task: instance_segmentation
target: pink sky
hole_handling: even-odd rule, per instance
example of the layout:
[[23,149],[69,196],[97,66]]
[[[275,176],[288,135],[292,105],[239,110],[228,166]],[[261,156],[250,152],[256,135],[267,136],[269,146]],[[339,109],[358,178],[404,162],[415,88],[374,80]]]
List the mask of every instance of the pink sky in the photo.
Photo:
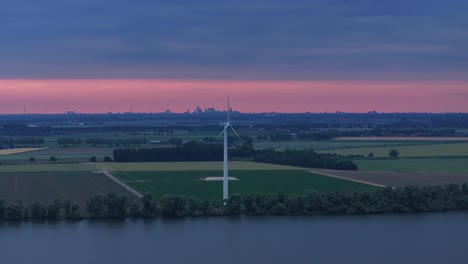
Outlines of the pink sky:
[[46,106],[49,113],[63,112],[67,109],[85,113],[98,112],[107,112],[112,108],[113,112],[128,112],[132,105],[135,112],[145,112],[149,109],[153,112],[159,112],[170,109],[176,112],[182,112],[188,109],[192,110],[197,106],[224,109],[226,96],[230,96],[233,108],[243,112],[268,112],[272,111],[283,112],[333,112],[337,111],[356,112],[365,112],[372,110],[383,112],[468,112],[468,82],[446,81],[324,81],[319,81],[219,80],[189,80],[143,79],[61,80],[13,80],[0,80],[0,113],[22,113],[25,106],[28,113],[44,113]]

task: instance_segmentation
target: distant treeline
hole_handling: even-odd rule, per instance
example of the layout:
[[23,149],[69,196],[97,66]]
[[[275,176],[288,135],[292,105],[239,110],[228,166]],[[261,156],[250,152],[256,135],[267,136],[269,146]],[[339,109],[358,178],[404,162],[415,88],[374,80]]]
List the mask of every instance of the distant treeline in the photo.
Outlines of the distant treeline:
[[31,137],[24,137],[14,138],[0,137],[0,149],[6,147],[10,148],[19,147],[35,147],[43,145],[45,141],[44,140],[43,138]]
[[219,161],[223,159],[223,144],[209,144],[198,142],[188,142],[188,143],[178,146],[170,148],[152,148],[130,149],[116,149],[113,153],[115,162],[152,162],[185,161]]
[[88,138],[85,140],[86,144],[91,145],[97,147],[123,147],[136,146],[148,143],[148,140],[145,138],[125,138],[119,139],[99,138]]
[[409,187],[393,189],[389,187],[367,192],[322,192],[308,191],[302,194],[290,194],[282,192],[265,194],[232,194],[226,207],[220,199],[215,200],[201,199],[180,195],[165,195],[160,200],[156,200],[150,195],[146,195],[140,200],[130,199],[126,196],[117,194],[97,195],[88,200],[83,210],[78,204],[67,201],[57,200],[47,205],[37,202],[30,206],[25,206],[21,200],[10,203],[0,199],[0,221],[45,220],[58,220],[62,219],[73,220],[86,218],[103,219],[121,219],[131,217],[143,217],[147,218],[162,217],[205,216],[238,215],[305,215],[328,214],[369,214],[446,211],[451,210],[468,210],[468,185],[451,185],[431,187]]
[[126,147],[142,145],[147,143],[149,141],[145,138],[121,138],[117,139],[105,138],[88,138],[84,140],[80,138],[66,137],[68,138],[58,138],[56,143],[62,147],[72,147],[79,146],[84,143],[96,147]]
[[265,133],[257,135],[257,140],[266,140],[275,142],[278,141],[288,141],[297,139],[302,140],[330,140],[339,137],[377,137],[381,136],[392,137],[390,136],[399,137],[446,137],[465,136],[461,133],[457,133],[455,129],[404,129],[382,128],[376,128],[374,129],[352,130],[339,130],[335,129],[323,130],[313,130],[309,131],[290,129],[286,129],[287,131],[274,132],[265,134]]
[[[350,160],[344,160],[334,154],[319,154],[311,149],[307,150],[287,150],[283,152],[272,150],[254,150],[253,146],[251,141],[247,141],[242,144],[228,150],[231,158],[248,158],[259,162],[315,168],[321,168],[343,170],[357,170],[359,167]],[[189,161],[219,161],[223,160],[223,144],[212,144],[200,142],[189,142],[173,148],[153,148],[131,149],[116,149],[113,153],[115,162],[166,162]]]
[[278,164],[295,166],[315,168],[320,168],[340,170],[357,170],[359,167],[350,160],[344,160],[334,154],[320,154],[316,152],[311,149],[307,150],[293,150],[289,149],[282,152],[270,149],[268,150],[257,150],[255,156],[253,157],[253,161],[260,162]]

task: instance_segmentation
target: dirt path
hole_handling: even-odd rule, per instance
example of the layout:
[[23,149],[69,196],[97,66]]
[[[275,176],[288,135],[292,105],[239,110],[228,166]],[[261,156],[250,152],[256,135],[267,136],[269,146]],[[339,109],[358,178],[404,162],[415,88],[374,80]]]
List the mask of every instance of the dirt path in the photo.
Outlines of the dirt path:
[[93,163],[89,163],[90,165],[94,165],[98,170],[97,169],[97,173],[101,173],[108,177],[108,178],[116,183],[121,186],[129,192],[136,196],[138,198],[142,198],[143,196],[141,193],[134,189],[129,186],[111,174],[109,171],[101,169],[97,164]]
[[314,170],[310,170],[309,172],[325,176],[330,177],[346,180],[359,183],[370,185],[372,186],[384,188],[387,187],[387,186],[380,184],[370,182],[346,177],[335,175],[321,171]]

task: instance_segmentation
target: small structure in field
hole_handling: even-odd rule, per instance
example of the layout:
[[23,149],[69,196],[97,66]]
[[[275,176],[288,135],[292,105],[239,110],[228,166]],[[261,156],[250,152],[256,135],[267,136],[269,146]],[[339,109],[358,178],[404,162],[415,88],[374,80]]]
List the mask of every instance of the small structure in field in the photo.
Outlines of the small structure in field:
[[[224,177],[206,177],[204,178],[200,179],[203,181],[223,181]],[[228,180],[231,181],[235,180],[239,180],[238,178],[232,177],[228,177]]]

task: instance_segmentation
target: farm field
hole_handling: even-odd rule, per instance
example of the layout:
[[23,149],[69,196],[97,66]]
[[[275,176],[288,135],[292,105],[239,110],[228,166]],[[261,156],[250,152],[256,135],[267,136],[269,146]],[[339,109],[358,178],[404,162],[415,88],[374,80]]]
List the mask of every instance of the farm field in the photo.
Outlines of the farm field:
[[0,175],[0,198],[4,198],[11,201],[21,198],[27,206],[37,201],[49,203],[58,198],[67,199],[71,201],[79,203],[84,207],[86,200],[97,194],[106,194],[110,192],[123,193],[131,197],[131,194],[119,185],[115,183],[102,174],[86,172],[59,172],[11,173],[6,173],[2,172]]
[[389,147],[411,145],[419,145],[434,144],[434,141],[376,141],[378,140],[371,141],[367,140],[359,141],[355,140],[347,141],[333,140],[328,141],[279,141],[275,142],[269,141],[254,141],[254,149],[266,149],[273,148],[280,151],[287,149],[309,149],[320,150],[343,149],[355,149],[359,148],[380,147]]
[[31,164],[9,165],[0,165],[0,173],[3,172],[85,172],[94,171],[95,167],[89,164],[81,163],[52,163],[48,164]]
[[439,173],[468,173],[468,158],[462,159],[438,159],[434,158],[420,159],[406,159],[398,158],[400,159],[372,160],[353,160],[358,166],[360,171],[382,171],[405,172],[416,172]]
[[334,139],[337,141],[354,141],[352,140],[359,141],[412,141],[468,141],[468,137],[409,137],[379,137],[375,136],[377,137],[339,137]]
[[[223,168],[223,164],[220,160],[219,162],[127,162],[97,163],[97,166],[102,169],[110,171],[189,171],[187,170],[200,171],[219,170]],[[229,170],[304,170],[303,168],[297,167],[279,165],[262,163],[232,161],[229,164]]]
[[[326,191],[335,191],[356,190],[361,191],[372,190],[378,188],[373,186],[324,176],[301,170],[234,170],[230,172],[230,176],[240,180],[230,181],[230,193],[268,193],[282,191],[290,193],[302,193],[307,190]],[[202,178],[209,177],[217,177],[222,175],[222,171],[210,170],[200,170],[198,171],[151,171],[115,172],[113,174],[128,185],[143,194],[150,193],[155,197],[159,198],[166,194],[179,194],[183,195],[196,196],[200,198],[218,198],[222,197],[222,181],[203,181]]]
[[[395,147],[399,152],[401,157],[437,157],[460,156],[468,156],[468,143],[452,143],[448,144],[435,144],[429,145],[407,146],[401,146]],[[362,155],[366,156],[372,152],[375,157],[388,157],[389,150],[394,149],[391,147],[372,147],[368,148],[344,149],[327,150],[323,150],[318,152],[327,153],[334,153],[342,155]]]
[[318,174],[322,173],[351,179],[379,184],[387,186],[397,187],[410,186],[431,186],[451,184],[461,184],[468,183],[468,173],[464,174],[448,173],[438,173],[416,172],[403,172],[381,171],[346,171],[324,170],[312,170]]
[[30,152],[43,149],[44,148],[15,148],[11,149],[0,149],[0,155],[10,155],[27,152]]
[[13,154],[0,156],[0,160],[11,161],[23,161],[25,162],[29,160],[29,158],[34,157],[38,161],[48,161],[52,155],[62,161],[88,161],[92,156],[96,156],[97,158],[102,160],[106,156],[111,156],[112,158],[114,148],[103,148],[81,147],[76,148],[50,148],[40,149],[24,153]]

